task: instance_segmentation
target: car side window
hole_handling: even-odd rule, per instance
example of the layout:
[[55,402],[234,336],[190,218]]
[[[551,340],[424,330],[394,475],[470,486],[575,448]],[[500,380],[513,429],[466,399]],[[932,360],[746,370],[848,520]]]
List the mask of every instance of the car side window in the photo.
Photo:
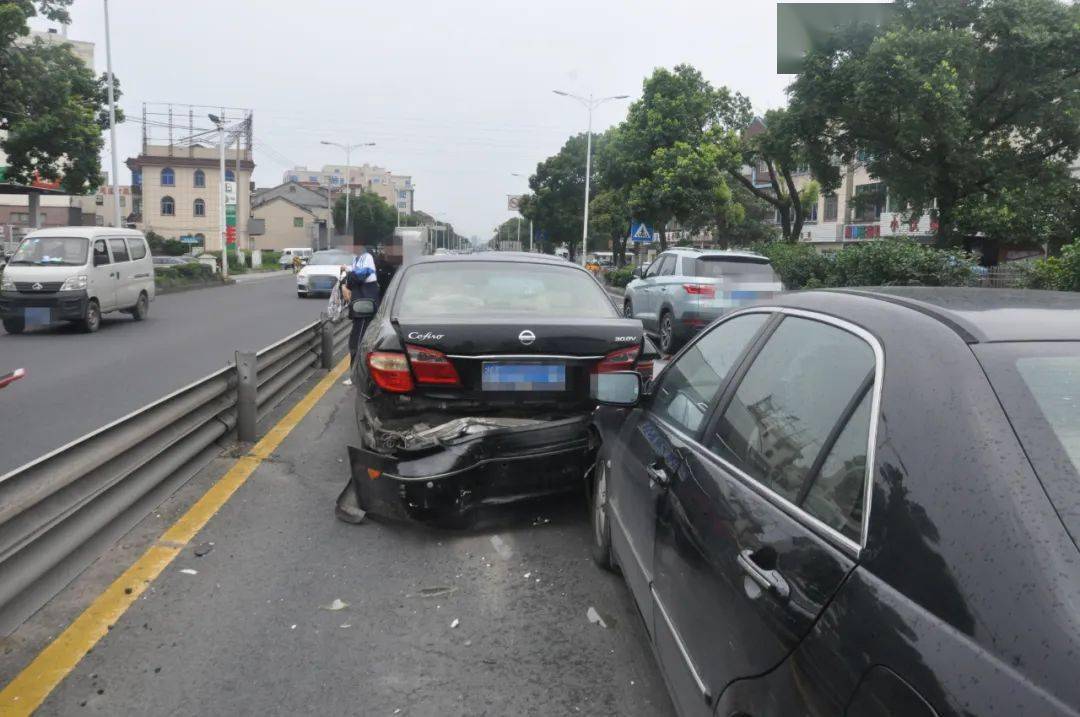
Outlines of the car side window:
[[866,390],[854,412],[848,420],[820,467],[804,489],[805,496],[800,504],[804,509],[830,527],[856,542],[861,539],[862,512],[865,484],[868,441],[871,416],[871,390]]
[[683,353],[665,372],[654,394],[651,410],[659,416],[692,434],[696,434],[727,376],[746,347],[771,316],[765,313],[751,313],[735,317],[718,325],[686,349]]
[[666,262],[670,259],[670,255],[660,255],[651,265],[644,278],[649,278],[657,276],[663,268]]
[[665,260],[664,264],[659,269],[658,275],[663,276],[675,275],[675,267],[678,257],[674,255],[668,255]]
[[129,260],[128,251],[124,239],[120,238],[111,238],[109,241],[115,263],[127,262]]
[[145,242],[141,239],[128,239],[127,242],[132,260],[139,260],[145,258],[147,251]]
[[111,263],[105,240],[100,240],[95,240],[93,247],[94,261],[94,265],[108,264]]
[[806,318],[786,316],[756,357],[735,392],[706,443],[716,454],[788,501],[797,503],[817,458],[834,433],[834,429],[845,417],[853,401],[858,399],[875,367],[875,353],[865,340],[837,326]]

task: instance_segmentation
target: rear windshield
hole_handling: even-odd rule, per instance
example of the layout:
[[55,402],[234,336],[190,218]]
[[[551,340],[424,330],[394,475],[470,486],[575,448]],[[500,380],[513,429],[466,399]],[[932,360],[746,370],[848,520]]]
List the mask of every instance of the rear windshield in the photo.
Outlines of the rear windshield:
[[780,281],[770,264],[766,261],[747,259],[734,259],[730,258],[718,259],[704,257],[695,259],[694,268],[694,276],[710,278],[726,278],[739,281],[776,283]]
[[89,242],[88,238],[74,237],[35,237],[24,239],[10,262],[13,264],[52,265],[81,266],[86,264]]
[[1074,541],[1080,544],[1080,342],[1032,343],[977,346],[977,352],[1025,450],[1051,501],[1062,518]]
[[414,265],[404,276],[395,309],[396,315],[409,317],[474,316],[481,314],[495,316],[553,316],[587,318],[608,318],[616,315],[611,301],[591,277],[581,270],[568,266],[549,266],[525,263],[495,262],[447,262]]

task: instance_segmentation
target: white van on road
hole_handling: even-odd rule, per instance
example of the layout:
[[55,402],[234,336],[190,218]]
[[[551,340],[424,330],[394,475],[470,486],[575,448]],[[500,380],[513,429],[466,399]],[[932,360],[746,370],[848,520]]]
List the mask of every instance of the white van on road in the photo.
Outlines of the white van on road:
[[143,234],[136,230],[95,227],[66,227],[36,230],[25,237],[5,268],[0,283],[0,318],[8,334],[19,334],[29,326],[43,325],[59,321],[75,321],[87,333],[99,329],[102,314],[118,311],[130,313],[136,321],[144,319],[155,296],[154,270],[151,256]]

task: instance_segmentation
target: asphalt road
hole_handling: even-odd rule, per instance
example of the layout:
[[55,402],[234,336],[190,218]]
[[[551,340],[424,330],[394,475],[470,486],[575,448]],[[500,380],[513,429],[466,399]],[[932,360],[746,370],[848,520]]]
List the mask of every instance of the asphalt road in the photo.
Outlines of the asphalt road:
[[[39,715],[228,714],[414,715],[644,715],[664,717],[673,713],[637,611],[621,578],[596,568],[589,557],[589,528],[581,495],[490,516],[489,527],[458,533],[375,522],[349,526],[334,519],[332,506],[347,476],[346,445],[355,438],[351,390],[337,384],[119,620],[42,704]],[[590,606],[605,619],[606,628],[588,621]],[[57,635],[63,624],[38,627],[41,634]],[[192,547],[210,543],[213,550],[199,558]],[[348,606],[330,611],[336,599]]]
[[66,323],[11,336],[0,330],[0,374],[23,366],[29,375],[0,392],[0,475],[147,404],[226,365],[238,350],[257,350],[314,321],[325,306],[325,300],[296,298],[292,274],[258,279],[239,284],[160,296],[151,306],[149,318],[139,324],[125,314],[109,314],[96,334],[84,335]]

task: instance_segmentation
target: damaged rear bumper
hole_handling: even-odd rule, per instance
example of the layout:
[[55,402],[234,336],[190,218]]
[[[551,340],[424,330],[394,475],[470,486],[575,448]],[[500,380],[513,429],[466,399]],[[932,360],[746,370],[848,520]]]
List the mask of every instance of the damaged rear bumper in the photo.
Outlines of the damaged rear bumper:
[[590,460],[589,415],[554,420],[490,418],[462,418],[414,434],[390,455],[349,446],[351,481],[338,499],[338,517],[360,519],[366,511],[383,518],[432,522],[456,522],[480,507],[497,505],[577,489]]

